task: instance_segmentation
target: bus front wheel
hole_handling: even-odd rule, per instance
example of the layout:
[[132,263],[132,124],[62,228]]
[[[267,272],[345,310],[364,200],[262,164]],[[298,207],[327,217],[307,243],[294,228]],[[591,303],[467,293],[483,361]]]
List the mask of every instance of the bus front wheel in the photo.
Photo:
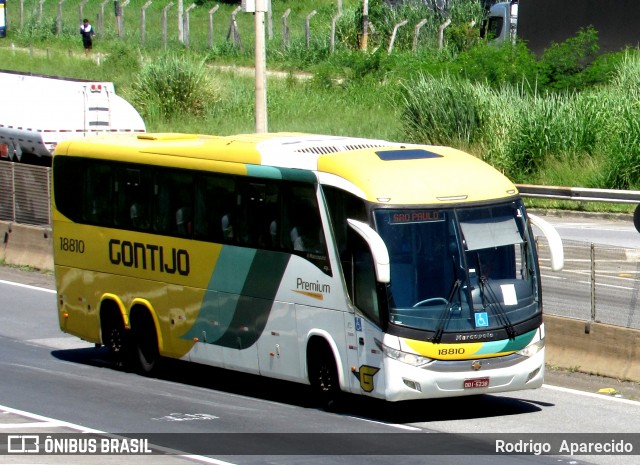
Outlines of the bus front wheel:
[[327,409],[332,409],[336,408],[339,400],[340,390],[338,373],[335,359],[331,350],[327,343],[323,341],[312,341],[308,349],[308,370],[309,380],[314,393],[315,400],[319,402],[322,408]]

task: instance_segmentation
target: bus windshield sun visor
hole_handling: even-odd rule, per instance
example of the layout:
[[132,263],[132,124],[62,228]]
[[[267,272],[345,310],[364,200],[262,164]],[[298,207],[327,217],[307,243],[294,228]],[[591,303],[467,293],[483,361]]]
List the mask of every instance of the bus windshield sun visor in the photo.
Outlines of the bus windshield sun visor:
[[501,217],[487,218],[471,221],[460,221],[460,225],[466,242],[467,250],[471,251],[522,243],[523,239],[518,228],[514,217],[503,216]]

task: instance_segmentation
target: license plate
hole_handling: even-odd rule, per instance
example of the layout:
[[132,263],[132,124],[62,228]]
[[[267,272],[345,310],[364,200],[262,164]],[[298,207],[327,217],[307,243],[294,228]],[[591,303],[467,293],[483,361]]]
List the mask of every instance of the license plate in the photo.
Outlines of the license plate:
[[481,378],[469,379],[464,380],[464,389],[484,388],[489,386],[489,379],[490,378],[486,377],[485,378]]

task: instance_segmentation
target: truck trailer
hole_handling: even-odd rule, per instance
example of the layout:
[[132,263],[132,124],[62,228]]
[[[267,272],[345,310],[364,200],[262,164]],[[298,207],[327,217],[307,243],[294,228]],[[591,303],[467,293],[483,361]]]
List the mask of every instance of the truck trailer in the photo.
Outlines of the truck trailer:
[[48,166],[51,162],[51,155],[58,143],[69,138],[75,138],[106,132],[115,133],[146,132],[145,124],[141,116],[131,104],[116,94],[113,83],[73,79],[0,70],[0,159]]
[[593,27],[598,33],[600,54],[621,50],[628,46],[635,47],[640,44],[640,34],[637,27],[640,22],[640,3],[636,0],[512,0],[493,4],[489,9],[487,19],[480,34],[498,42],[515,41],[524,41],[529,49],[539,56],[553,43],[560,43],[575,35],[582,29]]

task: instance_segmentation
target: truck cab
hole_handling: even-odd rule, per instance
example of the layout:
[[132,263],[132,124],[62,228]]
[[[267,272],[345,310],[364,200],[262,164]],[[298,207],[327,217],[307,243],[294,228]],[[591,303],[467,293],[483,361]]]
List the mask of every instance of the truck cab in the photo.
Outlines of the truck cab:
[[508,41],[515,42],[517,32],[518,4],[518,0],[512,0],[507,2],[502,2],[496,3],[490,7],[488,14],[488,18],[483,22],[481,30],[481,37],[501,43]]

